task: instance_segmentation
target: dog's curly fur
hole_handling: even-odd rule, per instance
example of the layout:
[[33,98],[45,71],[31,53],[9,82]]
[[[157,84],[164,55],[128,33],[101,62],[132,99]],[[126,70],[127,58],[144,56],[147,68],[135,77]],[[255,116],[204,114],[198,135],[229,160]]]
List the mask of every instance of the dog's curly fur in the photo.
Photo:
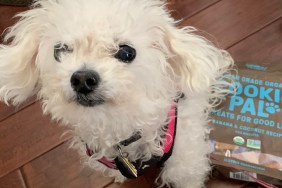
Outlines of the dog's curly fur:
[[[17,15],[21,18],[14,26],[9,29],[5,37],[6,45],[0,45],[0,100],[7,103],[20,104],[30,96],[36,94],[42,100],[44,112],[51,114],[53,119],[70,128],[74,132],[73,146],[79,150],[90,166],[105,173],[119,181],[126,179],[118,171],[109,169],[96,161],[104,156],[112,159],[117,153],[112,146],[129,137],[137,130],[142,132],[142,138],[124,149],[129,154],[129,158],[133,161],[137,159],[148,160],[152,155],[163,156],[161,132],[167,120],[167,115],[173,99],[177,98],[179,92],[185,93],[185,98],[180,100],[178,106],[178,126],[173,154],[165,164],[160,175],[162,185],[171,185],[177,188],[190,188],[202,187],[206,176],[210,169],[206,136],[210,130],[208,123],[209,112],[224,96],[228,91],[228,84],[223,75],[229,71],[233,64],[233,60],[228,53],[215,47],[208,41],[202,37],[195,34],[196,30],[192,27],[177,28],[176,23],[170,16],[163,0],[37,0],[34,4],[32,9]],[[105,103],[91,107],[86,107],[77,103],[76,94],[71,87],[70,80],[73,73],[82,68],[94,70],[101,76],[101,83],[91,97],[102,97]],[[130,63],[121,62],[113,56],[118,50],[120,44],[129,44],[136,49],[137,55],[134,61]],[[72,47],[72,53],[64,53],[60,63],[54,59],[54,47],[59,41]],[[86,142],[96,152],[91,158],[85,156],[85,146],[80,139]]]

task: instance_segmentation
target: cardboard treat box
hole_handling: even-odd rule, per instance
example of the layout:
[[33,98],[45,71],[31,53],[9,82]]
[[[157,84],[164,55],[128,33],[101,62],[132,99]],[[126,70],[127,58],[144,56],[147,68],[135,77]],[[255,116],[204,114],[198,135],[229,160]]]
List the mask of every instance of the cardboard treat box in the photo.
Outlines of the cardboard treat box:
[[237,93],[229,97],[219,109],[212,112],[212,120],[213,130],[210,135],[211,161],[216,165],[215,169],[221,172],[225,176],[234,179],[257,182],[265,186],[273,187],[270,184],[276,185],[282,187],[282,104],[282,65],[276,65],[264,63],[256,64],[242,63],[238,65],[238,74],[231,75],[235,83]]

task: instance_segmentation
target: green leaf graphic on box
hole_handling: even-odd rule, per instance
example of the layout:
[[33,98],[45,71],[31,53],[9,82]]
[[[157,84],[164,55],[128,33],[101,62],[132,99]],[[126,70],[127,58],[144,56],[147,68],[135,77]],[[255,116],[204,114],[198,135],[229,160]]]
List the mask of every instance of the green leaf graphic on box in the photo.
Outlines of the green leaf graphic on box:
[[245,141],[242,137],[238,136],[237,136],[233,138],[233,142],[238,145],[242,145],[246,142]]
[[259,140],[247,139],[247,147],[255,149],[261,149],[261,141]]

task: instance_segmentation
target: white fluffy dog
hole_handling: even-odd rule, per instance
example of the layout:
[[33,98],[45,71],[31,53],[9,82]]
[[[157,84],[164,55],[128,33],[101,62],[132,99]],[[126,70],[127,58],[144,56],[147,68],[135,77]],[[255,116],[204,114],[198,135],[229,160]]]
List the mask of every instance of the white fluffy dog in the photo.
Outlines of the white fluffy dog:
[[[74,133],[73,146],[79,149],[81,154],[94,169],[99,170],[121,182],[126,179],[119,170],[107,167],[107,163],[119,159],[126,171],[134,170],[134,164],[137,172],[151,165],[144,165],[148,160],[161,158],[165,154],[163,147],[165,140],[171,143],[173,139],[167,140],[167,125],[176,118],[167,117],[172,106],[177,106],[177,125],[174,147],[171,156],[162,165],[162,171],[160,177],[162,185],[169,185],[178,188],[195,188],[204,186],[204,180],[210,169],[206,137],[209,132],[208,120],[210,109],[216,105],[228,91],[228,84],[223,75],[229,71],[234,63],[228,53],[215,47],[203,37],[197,36],[193,27],[180,28],[175,27],[176,23],[170,16],[163,0],[37,0],[32,9],[20,14],[21,19],[12,27],[8,31],[5,38],[6,45],[0,45],[0,100],[9,103],[16,105],[24,101],[30,96],[36,94],[42,100],[44,112],[51,114],[53,118],[69,128]],[[85,155],[86,147],[89,156]],[[182,92],[186,96],[180,98]],[[104,164],[100,159],[107,160]]]

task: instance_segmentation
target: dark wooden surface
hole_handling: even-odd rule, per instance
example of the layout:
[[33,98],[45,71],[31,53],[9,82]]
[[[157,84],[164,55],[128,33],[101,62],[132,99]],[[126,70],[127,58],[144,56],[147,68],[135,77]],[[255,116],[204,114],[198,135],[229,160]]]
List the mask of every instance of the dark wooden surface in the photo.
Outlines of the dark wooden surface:
[[[144,176],[136,180],[129,181],[121,185],[112,182],[112,179],[106,178],[102,175],[87,168],[83,168],[78,156],[75,151],[68,149],[66,140],[69,136],[61,137],[63,130],[55,123],[51,123],[49,117],[43,116],[40,108],[40,104],[32,99],[24,105],[18,108],[10,107],[0,104],[0,188],[103,188],[151,188],[155,187],[154,180],[159,171],[156,169],[149,172]],[[169,4],[173,16],[178,19],[184,18],[180,24],[182,26],[192,25],[203,31],[200,33],[206,36],[223,48],[227,49],[233,56],[236,61],[241,62],[268,62],[274,64],[281,63],[282,57],[282,0],[229,0],[171,0]],[[25,10],[27,8],[17,7],[0,6],[0,32],[10,25],[14,22],[11,18],[16,12]],[[207,184],[207,188],[239,188],[243,187],[247,184],[243,182],[220,180],[211,178]]]
[[212,41],[216,41],[221,48],[227,48],[235,44],[258,31],[278,19],[282,16],[282,0],[234,0],[223,0],[206,9],[200,12],[194,16],[183,21],[182,25],[192,25],[203,31]]
[[37,103],[34,104],[19,112],[7,119],[1,122],[0,127],[0,146],[1,150],[0,155],[0,177],[3,176],[25,164],[55,147],[67,139],[62,136],[62,129],[55,124],[50,122],[50,118],[43,116],[42,113],[41,106]]
[[[27,182],[26,182],[29,188],[48,188],[52,187],[65,188],[74,188],[78,187],[89,188],[93,187],[97,188],[101,188],[111,183],[112,179],[104,177],[103,175],[92,170],[83,166],[80,162],[80,160],[76,152],[71,149],[68,149],[68,143],[64,143],[56,148],[25,165],[21,168],[23,173],[26,178]],[[65,176],[60,176],[59,174],[63,174]]]
[[172,16],[176,19],[179,20],[184,20],[192,16],[214,4],[220,1],[218,0],[170,0],[168,3],[168,7],[170,8]]
[[279,19],[253,35],[242,41],[236,45],[228,49],[234,58],[239,62],[253,62],[266,63],[270,63],[274,65],[277,64],[282,63],[282,18]]
[[26,188],[26,184],[25,184],[22,174],[20,170],[15,170],[17,171],[12,172],[5,176],[0,179],[0,187],[3,188]]
[[16,14],[15,13],[27,10],[27,8],[25,7],[16,7],[6,6],[0,5],[0,33],[2,34],[5,29],[17,20],[18,19],[16,19],[12,17]]

